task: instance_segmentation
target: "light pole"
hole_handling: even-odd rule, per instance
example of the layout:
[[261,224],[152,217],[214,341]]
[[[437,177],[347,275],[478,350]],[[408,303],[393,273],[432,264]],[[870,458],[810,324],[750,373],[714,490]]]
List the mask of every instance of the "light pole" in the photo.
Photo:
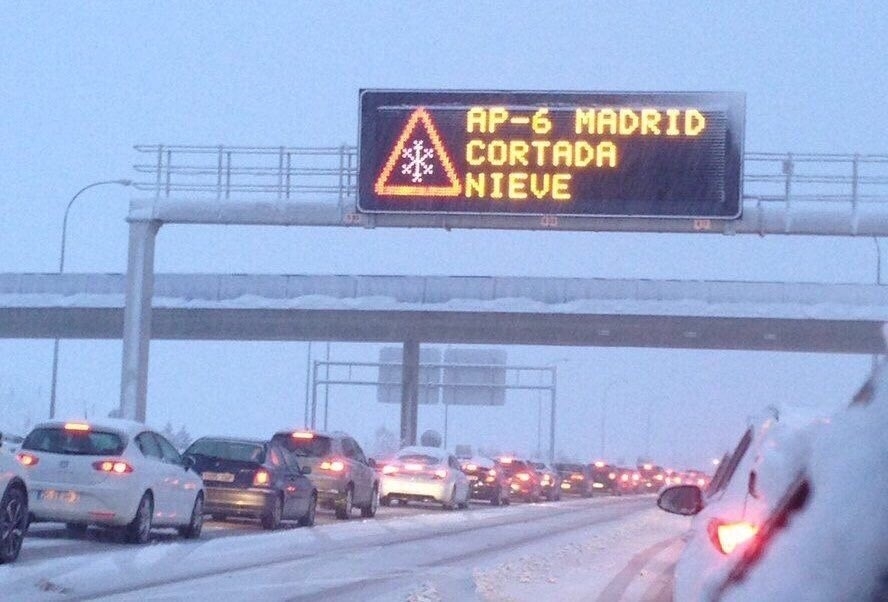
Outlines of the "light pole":
[[[66,207],[64,214],[63,220],[58,274],[62,274],[64,270],[67,226],[70,209],[77,198],[88,189],[103,185],[109,185],[132,186],[132,180],[120,179],[118,180],[108,180],[96,182],[83,187],[71,198]],[[55,417],[56,407],[57,374],[58,366],[59,344],[59,338],[54,339],[50,396],[50,406],[49,411],[51,419]]]

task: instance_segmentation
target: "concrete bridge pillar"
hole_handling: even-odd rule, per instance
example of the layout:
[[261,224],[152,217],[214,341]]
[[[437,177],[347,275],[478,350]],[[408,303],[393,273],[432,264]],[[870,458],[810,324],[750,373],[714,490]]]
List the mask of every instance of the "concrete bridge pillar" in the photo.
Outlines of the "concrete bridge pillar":
[[128,263],[125,296],[120,404],[119,409],[120,417],[145,422],[146,414],[148,364],[151,333],[152,302],[154,278],[154,255],[156,235],[161,225],[160,221],[131,221],[129,225],[129,240]]

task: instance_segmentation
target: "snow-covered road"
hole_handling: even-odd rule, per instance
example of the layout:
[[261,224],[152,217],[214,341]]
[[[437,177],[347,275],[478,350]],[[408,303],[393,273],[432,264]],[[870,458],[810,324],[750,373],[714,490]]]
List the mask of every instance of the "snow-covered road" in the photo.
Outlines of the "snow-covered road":
[[632,498],[605,498],[494,508],[455,513],[432,510],[402,515],[396,520],[358,520],[303,529],[213,538],[198,542],[172,542],[138,548],[123,547],[70,557],[39,560],[0,568],[0,590],[11,599],[218,600],[359,600],[427,602],[439,600],[669,600],[669,578],[689,520],[668,515],[655,508],[652,496]]

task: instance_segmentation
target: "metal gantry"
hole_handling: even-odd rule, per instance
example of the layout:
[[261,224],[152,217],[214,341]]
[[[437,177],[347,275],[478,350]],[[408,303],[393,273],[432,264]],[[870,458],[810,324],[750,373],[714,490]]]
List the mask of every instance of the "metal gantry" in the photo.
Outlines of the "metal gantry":
[[[744,157],[743,196],[744,214],[740,220],[697,220],[662,218],[609,218],[534,216],[396,215],[372,215],[357,213],[358,152],[356,146],[343,144],[337,147],[272,147],[139,145],[134,148],[146,159],[133,166],[144,177],[134,187],[150,195],[155,207],[179,200],[193,202],[266,202],[273,206],[323,205],[330,210],[321,217],[302,214],[267,218],[273,223],[300,225],[385,226],[421,227],[565,229],[603,231],[720,232],[724,233],[853,235],[882,236],[888,232],[888,154],[840,154],[749,152]],[[229,224],[238,218],[230,216],[222,218]]]

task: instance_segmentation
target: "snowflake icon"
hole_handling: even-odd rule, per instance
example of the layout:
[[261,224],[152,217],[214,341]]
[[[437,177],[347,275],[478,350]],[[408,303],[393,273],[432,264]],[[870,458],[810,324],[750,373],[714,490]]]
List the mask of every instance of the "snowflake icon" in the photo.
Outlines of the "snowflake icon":
[[435,154],[433,149],[424,148],[424,141],[416,139],[412,141],[412,147],[403,149],[401,156],[405,160],[401,166],[401,173],[405,175],[410,175],[412,183],[422,183],[424,175],[429,175],[433,173],[433,164],[428,161],[433,158]]

